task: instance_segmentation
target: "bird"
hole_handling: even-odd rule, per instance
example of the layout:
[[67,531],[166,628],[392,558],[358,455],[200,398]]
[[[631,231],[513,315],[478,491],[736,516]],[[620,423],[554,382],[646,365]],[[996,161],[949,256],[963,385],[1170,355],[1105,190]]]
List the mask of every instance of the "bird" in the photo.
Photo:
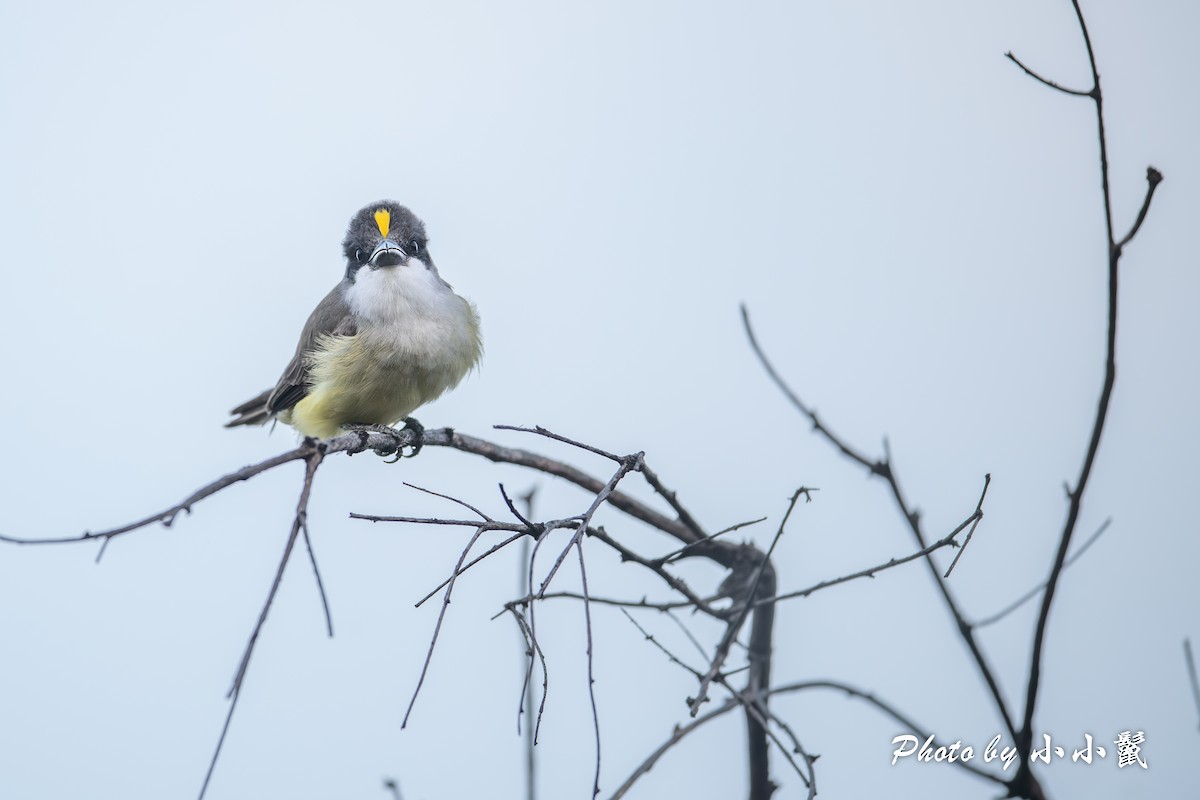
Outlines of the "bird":
[[233,408],[226,426],[261,425],[276,419],[291,426],[304,436],[324,440],[348,431],[379,431],[397,433],[392,427],[402,420],[419,437],[424,428],[410,414],[457,386],[478,363],[482,354],[480,320],[476,307],[441,278],[429,251],[425,226],[411,210],[388,199],[362,207],[350,220],[342,246],[345,262],[344,278],[317,305],[305,324],[293,356],[274,387]]

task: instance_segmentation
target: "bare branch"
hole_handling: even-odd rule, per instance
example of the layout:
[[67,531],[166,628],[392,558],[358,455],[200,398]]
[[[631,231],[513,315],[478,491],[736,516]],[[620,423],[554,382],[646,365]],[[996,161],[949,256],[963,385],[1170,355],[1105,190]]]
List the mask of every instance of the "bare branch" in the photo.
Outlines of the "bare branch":
[[948,579],[955,566],[963,554],[975,531],[983,517],[983,512],[982,507],[991,478],[990,472],[985,475],[985,483],[975,511],[972,517],[972,522],[966,538],[942,578]]
[[[449,429],[426,430],[423,440],[424,446],[444,446],[475,454],[495,462],[508,463],[537,470],[544,473],[562,478],[592,493],[598,493],[604,488],[605,483],[565,463],[524,450],[504,447],[479,439],[461,434]],[[657,512],[630,496],[613,490],[607,499],[608,504],[684,543],[694,542],[698,538],[692,530],[682,523]]]
[[421,689],[428,670],[444,618],[449,606],[453,589],[457,576],[461,572],[464,561],[475,543],[484,532],[484,528],[480,526],[474,533],[466,546],[462,551],[450,578],[447,583],[443,601],[420,675],[401,725],[402,729],[406,727],[417,698]]
[[590,524],[592,518],[598,509],[612,493],[619,482],[630,472],[641,468],[643,453],[639,453],[624,457],[615,457],[619,464],[618,469],[595,497],[589,507],[579,519],[579,526],[575,533],[559,555],[549,572],[540,585],[539,596],[545,592],[569,552],[570,548],[577,544]]
[[418,491],[447,500],[470,510],[489,522],[494,521],[490,516],[474,506],[458,498],[419,486],[406,481],[403,485]]
[[532,428],[520,426],[506,425],[494,425],[493,429],[532,433],[543,436],[602,456],[618,463],[623,463],[625,458],[592,446],[555,433],[539,425]]
[[684,726],[676,726],[667,741],[648,756],[621,785],[611,796],[609,800],[619,800],[626,795],[639,778],[648,773],[663,755],[682,740],[686,736],[704,724],[740,706],[740,702],[736,699],[730,699],[719,707],[705,714],[699,716]]
[[656,562],[662,564],[672,563],[686,556],[692,550],[725,534],[765,521],[768,517],[761,517],[756,519],[738,523],[711,534],[703,536],[704,538],[692,543],[688,544],[654,560]]
[[[873,461],[862,455],[829,430],[780,377],[758,343],[751,326],[748,311],[743,304],[741,308],[745,331],[755,354],[769,376],[794,406],[811,421],[814,429],[848,459],[868,468],[871,474],[884,479],[919,548],[926,549],[928,545],[921,527],[919,514],[911,508],[902,491],[893,466],[893,461],[885,438],[885,459]],[[961,637],[969,651],[1009,734],[1017,740],[1017,729],[991,666],[975,638],[969,623],[931,557],[926,552],[925,562]]]
[[982,511],[977,506],[977,510],[943,538],[907,556],[890,559],[886,562],[851,574],[820,582],[805,589],[786,593],[775,597],[759,599],[754,604],[761,605],[799,597],[806,597],[817,591],[864,577],[874,578],[877,573],[926,556],[937,550],[950,546],[957,546],[955,539],[959,533],[969,525],[977,522],[982,516]]
[[595,692],[593,632],[591,616],[591,607],[588,595],[588,587],[587,576],[581,541],[576,537],[574,544],[579,560],[580,576],[584,599],[583,605],[585,617],[588,691],[594,730],[596,760],[592,794],[593,798],[599,795],[600,789],[599,785],[601,766],[601,734]]
[[[786,723],[767,709],[765,702],[766,696],[760,693],[758,698],[753,699],[731,687],[726,678],[728,674],[718,674],[713,680],[726,689],[767,734],[809,790],[809,797],[815,797],[815,775],[812,768],[813,759],[808,756],[795,734]],[[659,650],[673,663],[689,672],[698,679],[703,679],[703,674],[689,666],[662,644],[642,626],[625,610],[621,609],[626,618],[634,625],[647,641]],[[769,724],[772,720],[791,740],[794,746],[789,750],[769,728]],[[793,753],[803,754],[810,774],[806,776],[793,757]]]
[[532,631],[524,617],[513,607],[506,608],[515,618],[529,648],[529,664],[523,684],[520,707],[525,709],[525,699],[532,677],[532,670],[533,658],[535,653],[541,664],[543,679],[543,690],[541,702],[539,706],[536,723],[533,727],[532,743],[537,744],[537,733],[545,706],[548,693],[548,670],[544,653],[532,635]]
[[[697,694],[689,702],[689,708],[692,716],[696,715],[701,704],[707,700],[708,686],[720,672],[732,644],[754,605],[761,580],[775,548],[783,534],[791,514],[801,496],[809,497],[808,489],[801,487],[791,497],[788,506],[770,546],[757,565],[748,591],[743,598],[734,598],[735,605],[741,605],[727,627],[706,673],[702,676]],[[772,586],[771,594],[775,594]]]
[[1158,185],[1163,179],[1163,174],[1151,165],[1147,170],[1147,191],[1141,207],[1134,223],[1128,233],[1115,245],[1120,250],[1134,238],[1145,220],[1153,195]]
[[[190,514],[193,506],[229,487],[292,461],[309,461],[317,453],[323,456],[339,452],[355,453],[367,448],[378,450],[395,449],[396,437],[379,433],[363,434],[354,433],[323,441],[305,439],[299,447],[230,473],[194,491],[183,500],[167,509],[122,526],[97,532],[86,532],[77,536],[37,538],[12,536],[0,534],[0,542],[22,545],[69,544],[89,541],[102,540],[104,544],[113,538],[159,523],[169,528],[181,512]],[[407,437],[410,441],[402,446],[409,446],[416,441],[411,431],[399,431],[402,439]],[[453,435],[450,430],[432,432],[436,434]]]
[[[688,601],[679,601],[671,603],[656,603],[645,600],[634,601],[594,596],[589,596],[588,600],[594,604],[607,605],[616,607],[648,609],[662,612],[686,608],[692,608],[694,604]],[[491,618],[496,619],[511,607],[525,606],[536,600],[567,599],[583,600],[584,596],[579,593],[567,591],[549,592],[544,595],[527,595],[507,602],[502,610]]]
[[[701,679],[702,673],[698,670],[693,668],[684,662],[661,643],[641,625],[637,621],[626,609],[620,608],[621,611],[629,622],[640,632],[645,640],[654,646],[667,657],[670,661],[693,675],[694,678]],[[702,655],[705,655],[702,650]]]
[[[820,680],[797,682],[775,687],[765,693],[770,696],[812,689],[832,689],[844,692],[849,696],[864,700],[904,726],[909,731],[921,738],[928,738],[927,730],[887,703],[879,699],[873,694],[844,683],[835,681]],[[977,776],[1006,787],[1008,783],[1004,778],[993,774],[969,762],[964,762],[960,759],[953,763]]]
[[[670,490],[665,487],[655,472],[648,467],[643,459],[640,471],[647,482],[660,496],[664,498],[676,513],[680,522],[688,528],[695,535],[703,540],[708,537],[702,526],[693,517],[678,499],[676,492]],[[699,544],[699,541],[692,544]]]
[[[1016,600],[993,615],[974,622],[973,627],[978,628],[987,626],[999,621],[1033,598],[1045,588],[1047,582],[1043,581],[1028,591]],[[1070,556],[1064,564],[1064,570],[1081,557],[1090,547],[1110,526],[1113,519],[1109,518]]]
[[498,484],[501,495],[510,511],[518,520],[526,525],[532,535],[536,536],[538,531],[536,526],[517,510],[513,502],[509,497],[502,482]]
[[[1079,519],[1082,500],[1095,462],[1112,397],[1116,374],[1116,348],[1119,264],[1123,246],[1115,242],[1102,92],[1092,43],[1078,0],[1071,0],[1086,48],[1093,81],[1093,88],[1089,95],[1095,104],[1103,201],[1108,251],[1108,316],[1104,376],[1092,429],[1082,465],[1074,489],[1069,491],[1067,517],[1046,585],[1036,623],[1029,668],[1023,720],[1016,740],[1018,751],[1029,751],[1041,678],[1041,664],[1050,612],[1060,577],[1064,568],[1071,540]],[[1029,796],[1037,786],[1028,763],[1023,759],[1012,785],[1013,793]],[[1162,179],[1161,173],[1152,169],[1147,172],[1148,191],[1138,218],[1131,230],[1128,238],[1135,234],[1145,216],[1153,190]]]
[[251,657],[271,606],[281,584],[282,577],[300,532],[306,525],[308,503],[315,474],[324,456],[324,450],[319,447],[312,447],[305,457],[306,470],[292,525],[269,591],[244,651],[232,685],[227,696],[231,702],[199,793],[199,800],[203,800],[211,779],[234,714]]
[[166,527],[170,527],[180,512],[190,513],[194,505],[230,486],[246,480],[288,462],[310,458],[313,453],[322,449],[321,444],[307,439],[301,446],[274,457],[228,474],[200,488],[178,503],[160,512],[119,527],[97,532],[86,532],[78,536],[43,538],[31,538],[0,535],[0,542],[25,545],[64,544],[102,539],[106,541],[113,538],[160,522]]
[[691,631],[681,619],[670,609],[665,609],[660,613],[664,613],[671,620],[675,623],[689,641],[700,654],[702,658],[707,658],[707,654],[703,647]]
[[589,530],[589,535],[603,542],[618,552],[623,561],[636,563],[645,567],[661,577],[670,587],[685,597],[690,605],[694,605],[696,609],[716,618],[725,619],[727,614],[711,607],[710,602],[695,594],[683,580],[672,574],[654,560],[644,558],[623,545],[608,535],[603,526]]
[[[478,556],[463,566],[462,570],[455,573],[452,577],[456,578],[481,561],[508,545],[519,539],[524,540],[527,535],[524,531],[513,535],[500,542],[479,556]],[[451,578],[447,578],[440,584],[420,599],[414,606],[419,607],[432,597],[438,591],[448,584]]]
[[314,575],[323,609],[327,630],[328,637],[332,638],[334,634],[331,614],[325,589],[312,545],[306,519],[301,527],[303,539]]
[[1089,97],[1093,96],[1094,89],[1085,91],[1072,89],[1063,86],[1053,81],[1046,79],[1032,70],[1024,64],[1010,51],[1005,53],[1005,57],[1009,59],[1028,75],[1043,84],[1051,88],[1069,95],[1078,96]]

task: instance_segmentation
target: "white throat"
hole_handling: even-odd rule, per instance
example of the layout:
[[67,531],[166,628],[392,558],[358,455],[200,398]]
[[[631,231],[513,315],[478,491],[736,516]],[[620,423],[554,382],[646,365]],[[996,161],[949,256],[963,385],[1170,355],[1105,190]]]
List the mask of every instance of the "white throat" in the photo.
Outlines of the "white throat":
[[478,321],[472,305],[454,293],[440,278],[436,272],[419,259],[413,258],[405,265],[378,269],[362,268],[356,273],[355,281],[346,288],[345,298],[356,324],[358,338],[375,360],[381,363],[403,363],[438,370],[450,368],[456,374],[447,384],[455,385],[479,357]]
[[441,315],[447,312],[449,306],[458,304],[456,296],[424,262],[413,257],[406,265],[374,269],[366,265],[357,271],[354,282],[347,287],[345,299],[360,328],[393,324],[399,320]]

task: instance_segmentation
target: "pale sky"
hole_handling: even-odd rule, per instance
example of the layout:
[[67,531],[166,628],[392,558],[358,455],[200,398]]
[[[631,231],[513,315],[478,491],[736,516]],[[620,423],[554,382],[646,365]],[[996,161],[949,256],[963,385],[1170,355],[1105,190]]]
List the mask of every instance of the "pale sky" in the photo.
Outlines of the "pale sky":
[[[741,333],[738,303],[745,302],[778,369],[836,431],[873,456],[888,436],[902,483],[935,538],[972,512],[985,472],[993,475],[984,522],[949,582],[969,616],[986,617],[1046,577],[1066,510],[1062,484],[1077,476],[1103,375],[1105,241],[1093,105],[1035,84],[1002,56],[1009,50],[1051,79],[1086,89],[1088,63],[1069,3],[407,3],[0,4],[0,237],[7,266],[2,534],[51,537],[115,526],[167,507],[207,481],[292,446],[289,428],[222,430],[228,409],[277,380],[309,311],[343,273],[339,244],[350,216],[368,202],[392,197],[424,218],[441,274],[480,308],[486,351],[481,370],[417,415],[423,423],[547,453],[607,478],[611,464],[492,424],[537,424],[620,454],[639,451],[710,530],[766,515],[770,521],[733,535],[767,545],[796,486],[821,489],[795,516],[775,555],[782,590],[801,588],[915,550],[882,484],[838,457],[768,382]],[[1200,210],[1198,6],[1181,0],[1123,3],[1085,3],[1105,92],[1115,224],[1123,235],[1141,203],[1148,164],[1166,174],[1145,225],[1123,257],[1117,388],[1075,543],[1112,518],[1111,528],[1061,580],[1048,634],[1037,728],[1069,748],[1142,729],[1148,770],[1057,762],[1038,771],[1052,798],[1180,797],[1196,785],[1197,714],[1184,669],[1183,638],[1199,649],[1196,516],[1200,275],[1192,236]],[[517,494],[537,485],[539,517],[580,514],[591,498],[555,480],[436,447],[394,466],[369,455],[331,458],[318,473],[309,518],[337,633],[328,640],[308,563],[294,559],[265,627],[208,798],[387,798],[381,780],[395,777],[408,800],[524,797],[521,739],[515,734],[523,651],[511,620],[488,621],[517,592],[518,550],[499,554],[461,579],[410,726],[399,729],[438,610],[412,605],[449,573],[470,532],[361,523],[348,513],[458,516],[460,509],[402,486],[405,480],[504,515],[498,481]],[[292,518],[302,470],[290,465],[202,502],[189,517],[115,540],[97,567],[95,546],[0,547],[0,797],[187,798],[197,794],[227,709],[224,695],[268,588]],[[878,693],[945,739],[982,747],[1003,728],[921,564],[782,604],[776,619],[775,681],[838,679]],[[948,765],[889,764],[898,726],[863,704],[831,693],[784,696],[773,703],[818,761],[822,797],[992,797],[996,788]],[[695,681],[645,641],[617,610],[593,608],[604,798],[686,717]],[[538,613],[552,678],[539,752],[541,798],[589,798],[594,760],[580,604],[556,600]],[[745,796],[744,720],[736,713],[687,739],[640,782],[633,798]],[[978,634],[1016,714],[1021,714],[1036,603]],[[589,589],[608,597],[670,599],[660,582],[589,542]],[[596,520],[640,553],[662,555],[676,544],[606,508]],[[680,655],[700,661],[671,620],[645,611],[638,620]],[[698,563],[681,572],[699,592],[713,592],[722,572]],[[781,797],[803,796],[798,779],[772,754]],[[710,646],[720,628],[699,617],[687,621]],[[664,509],[632,475],[627,488]]]

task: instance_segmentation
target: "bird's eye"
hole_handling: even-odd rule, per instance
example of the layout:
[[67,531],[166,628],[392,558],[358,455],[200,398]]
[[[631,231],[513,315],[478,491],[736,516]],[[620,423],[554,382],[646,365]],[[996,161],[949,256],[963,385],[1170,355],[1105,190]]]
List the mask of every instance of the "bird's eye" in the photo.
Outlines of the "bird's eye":
[[361,249],[356,249],[354,255],[355,261],[359,263],[363,262],[362,252]]
[[421,242],[418,239],[414,238],[409,241],[408,246],[410,254],[414,255],[420,252],[422,248]]

